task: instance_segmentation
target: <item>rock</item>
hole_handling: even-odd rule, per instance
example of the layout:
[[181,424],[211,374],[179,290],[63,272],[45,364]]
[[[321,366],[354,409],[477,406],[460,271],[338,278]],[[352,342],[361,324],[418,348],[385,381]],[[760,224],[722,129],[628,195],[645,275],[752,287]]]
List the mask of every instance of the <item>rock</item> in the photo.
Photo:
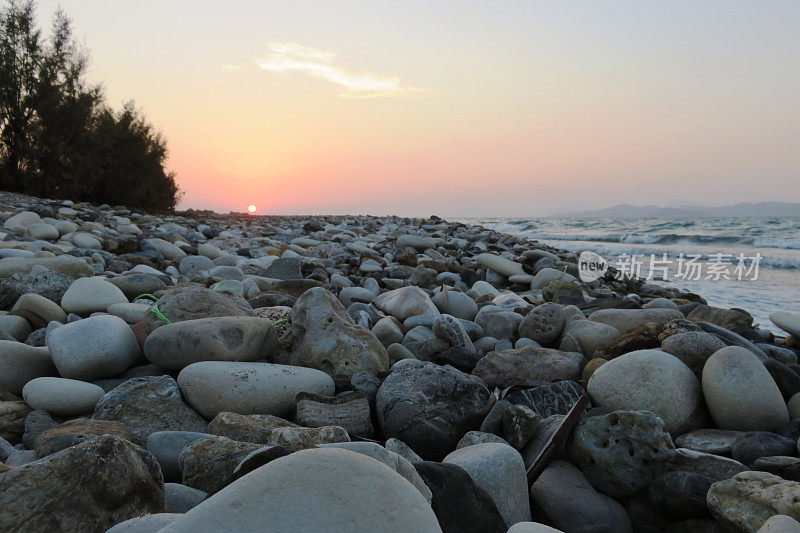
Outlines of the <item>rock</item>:
[[386,450],[396,453],[410,462],[410,463],[415,464],[423,460],[409,447],[404,443],[398,439],[392,438],[388,438],[385,444]]
[[591,358],[599,347],[612,341],[619,336],[619,332],[612,326],[589,320],[581,319],[568,322],[563,329],[559,349],[566,351],[578,351]]
[[539,270],[531,281],[531,290],[543,289],[548,283],[555,281],[560,281],[571,282],[575,280],[575,277],[560,270],[545,267]]
[[363,454],[377,460],[390,467],[403,477],[417,489],[429,503],[432,497],[432,493],[410,462],[403,457],[396,453],[389,451],[375,442],[343,442],[341,443],[323,443],[318,446],[323,448],[328,447],[343,449]]
[[738,531],[756,531],[772,516],[778,514],[786,515],[796,520],[800,517],[800,483],[786,480],[765,472],[748,471],[737,474],[731,479],[718,482],[711,486],[707,496],[707,504],[714,518],[724,527]]
[[586,531],[614,533],[629,533],[633,531],[630,519],[622,506],[612,498],[595,490],[578,468],[564,460],[555,460],[548,465],[531,487],[531,501],[543,510],[552,523],[562,531]]
[[105,312],[110,304],[129,302],[121,290],[114,285],[100,278],[92,277],[90,278],[80,278],[74,281],[64,295],[61,301],[61,306],[64,311],[85,316],[95,312]]
[[14,394],[19,395],[26,383],[36,378],[55,374],[56,370],[47,348],[43,347],[34,347],[14,341],[0,340],[0,387]]
[[713,429],[700,429],[678,436],[675,441],[676,446],[687,448],[700,452],[721,455],[729,455],[732,443],[737,439],[745,434],[744,432],[736,431]]
[[[162,533],[207,530],[256,531],[268,524],[272,531],[309,531],[346,532],[357,531],[390,532],[396,531],[437,532],[441,530],[431,507],[416,489],[401,476],[382,463],[364,455],[341,449],[324,448],[299,451],[277,459],[241,478],[188,512],[181,518],[165,529]],[[379,485],[383,490],[374,490]]]
[[190,444],[198,440],[211,436],[207,433],[187,431],[157,431],[148,435],[146,442],[146,449],[155,457],[158,462],[164,477],[164,481],[180,481],[181,477],[181,468],[179,462],[179,456],[183,449]]
[[697,473],[711,478],[717,481],[728,479],[740,472],[749,470],[749,468],[735,460],[728,457],[693,451],[686,448],[677,448],[675,456],[672,463],[672,470]]
[[545,284],[542,289],[542,297],[545,302],[552,302],[564,305],[582,305],[587,301],[583,289],[576,282],[556,280],[557,281],[551,281]]
[[140,301],[136,303],[123,303],[113,304],[108,307],[107,313],[122,318],[127,324],[135,324],[144,321],[148,314],[151,312],[152,306],[147,302]]
[[457,442],[483,412],[489,397],[489,392],[485,385],[478,379],[454,369],[420,361],[409,361],[395,369],[385,380],[378,391],[376,402],[377,418],[384,436],[399,438],[423,458],[440,458],[455,447]]
[[589,320],[610,325],[617,329],[620,334],[624,334],[645,322],[653,322],[662,328],[669,322],[673,320],[683,318],[683,314],[679,311],[674,309],[650,308],[652,309],[605,309],[596,311],[589,316]]
[[796,338],[800,338],[800,316],[786,312],[777,312],[770,314],[769,318],[774,324]]
[[82,443],[39,461],[0,474],[0,530],[7,531],[103,531],[117,523],[142,514],[157,513],[164,511],[164,494],[162,477],[156,462],[151,455],[128,442],[106,434],[94,440]]
[[156,248],[168,261],[179,262],[187,255],[181,248],[174,244],[159,238],[148,239],[150,244]]
[[25,418],[31,411],[30,407],[23,401],[0,401],[0,437],[13,443],[19,442],[24,432],[25,424]]
[[715,480],[707,476],[692,472],[672,471],[654,479],[650,484],[648,490],[651,502],[656,505],[670,516],[680,518],[703,518],[708,516],[708,508],[706,504],[706,496],[709,489]]
[[800,418],[800,392],[793,395],[788,401],[787,406],[789,413],[790,419],[794,420]]
[[492,254],[482,253],[477,256],[476,258],[479,264],[484,267],[492,270],[506,277],[517,275],[522,275],[526,274],[522,267],[522,265],[504,257]]
[[[158,299],[156,303],[161,313],[165,315],[171,322],[222,316],[251,316],[253,312],[249,304],[240,297],[223,292],[204,288],[198,285],[188,284],[171,289]],[[164,322],[154,316],[149,316],[146,320],[146,327],[148,334],[157,328],[163,326]]]
[[717,325],[738,334],[741,334],[752,327],[752,317],[748,314],[738,310],[732,309],[723,309],[705,305],[697,305],[686,316],[689,320],[700,321]]
[[323,395],[331,395],[334,391],[334,381],[325,373],[315,369],[263,363],[207,361],[192,364],[183,369],[178,376],[178,382],[187,402],[205,417],[211,419],[224,411],[246,414],[258,413],[285,416],[295,408],[295,397],[300,391]]
[[753,463],[753,470],[763,471],[771,473],[785,479],[793,481],[800,481],[800,458],[785,456],[767,456],[756,459]]
[[434,321],[432,329],[437,336],[449,342],[451,346],[467,354],[475,354],[476,350],[463,325],[458,319],[451,315],[444,314],[438,316]]
[[432,238],[417,235],[405,234],[406,235],[401,235],[397,238],[396,245],[399,248],[409,247],[414,248],[420,251],[423,251],[429,248],[436,248],[436,240]]
[[375,374],[388,368],[389,360],[386,350],[377,338],[368,329],[355,325],[339,301],[329,292],[321,288],[313,288],[305,292],[293,307],[291,317],[294,348],[291,357],[291,364],[313,368],[326,372],[337,382],[343,385],[349,384],[352,374],[360,370]]
[[559,530],[540,523],[530,522],[520,522],[509,528],[508,533],[561,533]]
[[498,339],[506,339],[511,340],[515,338],[520,324],[523,320],[523,316],[515,312],[507,310],[497,306],[491,305],[486,305],[480,309],[475,318],[475,322],[482,328],[484,335]]
[[412,286],[407,286],[384,293],[375,298],[373,302],[376,307],[383,312],[393,316],[402,322],[412,316],[427,314],[439,315],[439,311],[426,293],[418,287]]
[[503,413],[503,435],[507,442],[518,450],[522,450],[525,446],[535,435],[539,429],[541,417],[529,408],[523,405],[512,405]]
[[784,399],[788,401],[791,397],[800,392],[800,376],[790,367],[774,359],[768,359],[762,363],[775,382],[782,394]]
[[566,322],[566,316],[561,306],[554,303],[545,303],[532,309],[519,324],[518,333],[520,337],[529,338],[544,346],[554,346],[557,341]]
[[60,302],[70,285],[73,279],[62,273],[50,271],[39,271],[31,274],[14,274],[4,277],[0,277],[0,308],[7,308],[12,306],[22,295],[31,293],[38,294],[54,302]]
[[451,464],[422,461],[415,464],[415,468],[432,493],[431,506],[444,533],[460,533],[464,531],[479,531],[489,533],[506,533],[507,527],[493,500],[485,490],[481,488],[463,468]]
[[784,515],[773,515],[765,521],[763,525],[759,528],[757,533],[795,533],[800,530],[800,522],[791,517]]
[[156,276],[151,274],[133,272],[112,278],[108,282],[118,287],[130,301],[141,295],[146,294],[153,294],[164,290],[168,287],[163,280]]
[[768,432],[753,432],[747,433],[733,441],[731,445],[731,456],[736,460],[747,465],[752,465],[759,458],[769,456],[788,456],[797,453],[797,441]]
[[[43,267],[51,271],[60,273],[74,279],[83,277],[92,276],[94,273],[92,269],[84,259],[67,255],[63,255],[56,257],[26,258],[18,258],[12,257],[0,259],[0,279],[17,274],[21,275],[31,273],[36,267]],[[39,291],[33,291],[27,290],[23,292],[36,292],[40,294]],[[43,294],[51,300],[50,296]]]
[[383,345],[387,347],[393,344],[402,342],[404,336],[401,328],[393,317],[387,317],[382,318],[375,323],[371,330],[375,336]]
[[134,443],[144,446],[149,434],[159,431],[192,431],[201,432],[205,430],[206,422],[199,414],[183,402],[178,385],[169,375],[158,377],[141,377],[129,379],[100,398],[95,408],[93,418],[98,419],[119,421],[132,431]]
[[257,414],[245,415],[229,412],[221,412],[209,423],[208,431],[215,435],[224,436],[237,441],[267,444],[271,441],[272,430],[282,427],[298,427],[297,425],[274,415],[263,415]]
[[644,322],[625,333],[597,347],[593,355],[596,358],[603,358],[609,360],[634,351],[658,348],[660,344],[658,337],[662,330],[660,326],[652,322]]
[[68,417],[92,412],[97,402],[104,393],[103,389],[97,385],[75,380],[53,377],[41,377],[32,380],[25,385],[22,392],[23,398],[34,409],[41,409],[58,416]]
[[33,410],[26,416],[24,424],[24,433],[22,437],[22,443],[25,448],[33,449],[35,440],[43,432],[59,425],[59,422],[44,410]]
[[372,435],[374,430],[370,418],[370,406],[365,394],[357,392],[346,392],[334,397],[321,396],[302,392],[296,396],[296,419],[299,424],[306,427],[337,426],[343,427],[348,434],[368,437]]
[[25,293],[16,302],[12,310],[25,318],[37,327],[45,327],[50,321],[66,322],[66,313],[62,308],[52,301],[38,294],[32,293]]
[[557,380],[579,380],[584,361],[584,357],[579,353],[573,352],[564,352],[552,349],[528,346],[521,348],[489,353],[478,361],[472,373],[481,378],[488,387],[495,387],[504,388],[514,385],[523,385],[529,387],[537,386]]
[[674,446],[662,420],[652,413],[645,411],[616,411],[606,415],[592,416],[583,419],[577,426],[567,447],[570,458],[584,473],[595,488],[613,497],[624,497],[632,495],[648,485],[654,478],[664,473],[675,455]]
[[788,411],[780,391],[767,370],[755,356],[745,348],[734,346],[729,346],[716,352],[707,360],[702,373],[702,384],[704,396],[712,417],[719,428],[724,429],[747,431],[768,431],[789,420]]
[[168,324],[157,329],[147,337],[144,346],[144,354],[151,362],[164,368],[180,370],[193,363],[201,361],[250,361],[269,358],[279,348],[276,330],[269,321],[256,317],[211,317],[211,318],[188,320]]
[[46,343],[53,361],[61,376],[69,379],[91,380],[116,376],[132,366],[140,357],[139,346],[131,329],[122,319],[109,315],[100,315],[59,326],[47,332]]
[[200,255],[189,255],[180,260],[179,269],[182,275],[191,277],[204,271],[208,271],[215,267],[215,265],[213,261],[207,257]]
[[203,491],[196,489],[177,483],[164,483],[165,497],[165,511],[168,513],[185,513],[200,504],[206,498],[207,494]]
[[513,404],[521,404],[529,408],[543,419],[556,414],[566,415],[584,393],[584,389],[574,381],[565,380],[545,384],[534,388],[512,391],[504,399]]
[[465,320],[473,321],[478,312],[478,307],[476,302],[471,297],[464,293],[453,290],[444,289],[433,296],[432,301],[439,311],[456,317]]
[[480,431],[468,431],[459,441],[456,446],[456,449],[459,449],[479,444],[488,443],[496,443],[509,444],[506,440],[501,437],[494,434]]
[[186,445],[179,454],[178,461],[181,473],[182,484],[212,494],[217,492],[229,484],[234,480],[234,470],[241,460],[254,451],[260,448],[259,444],[235,441],[225,437],[209,436],[194,441]]
[[327,443],[337,443],[350,442],[349,436],[344,429],[338,426],[324,426],[316,428],[295,427],[282,427],[276,428],[271,432],[267,444],[273,446],[279,446],[299,444],[310,446]]
[[725,347],[725,344],[717,337],[709,333],[696,331],[691,331],[670,336],[663,340],[661,347],[662,350],[673,355],[682,361],[697,375],[701,375],[704,364],[711,355],[717,351]]
[[175,521],[182,514],[176,513],[157,513],[133,518],[126,520],[107,530],[107,533],[156,533],[166,526]]
[[463,467],[473,480],[492,497],[498,510],[508,526],[521,521],[530,521],[531,516],[528,498],[528,490],[524,463],[519,453],[508,444],[494,443],[483,443],[455,450],[444,458],[443,462]]
[[87,440],[93,440],[104,434],[108,434],[129,441],[133,438],[129,429],[117,422],[82,418],[77,418],[57,425],[42,432],[36,437],[32,446],[35,452],[36,459],[48,456]]
[[594,404],[612,410],[644,410],[653,412],[663,420],[669,433],[680,433],[681,429],[692,429],[686,427],[691,421],[691,417],[702,405],[701,385],[693,373],[685,364],[675,357],[659,350],[638,350],[613,359],[599,367],[588,381],[587,390]]

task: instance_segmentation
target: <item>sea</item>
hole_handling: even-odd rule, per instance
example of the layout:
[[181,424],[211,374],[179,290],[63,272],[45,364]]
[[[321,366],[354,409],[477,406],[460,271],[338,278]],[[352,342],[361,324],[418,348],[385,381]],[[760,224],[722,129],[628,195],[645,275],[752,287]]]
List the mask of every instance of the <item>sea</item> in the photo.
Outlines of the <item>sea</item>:
[[800,313],[800,218],[735,217],[666,219],[652,218],[472,218],[462,220],[501,232],[519,235],[556,247],[576,252],[589,251],[599,254],[611,265],[626,274],[635,274],[671,286],[679,287],[699,294],[713,306],[745,309],[753,315],[756,323],[775,332],[781,332],[769,319],[769,314],[778,311]]

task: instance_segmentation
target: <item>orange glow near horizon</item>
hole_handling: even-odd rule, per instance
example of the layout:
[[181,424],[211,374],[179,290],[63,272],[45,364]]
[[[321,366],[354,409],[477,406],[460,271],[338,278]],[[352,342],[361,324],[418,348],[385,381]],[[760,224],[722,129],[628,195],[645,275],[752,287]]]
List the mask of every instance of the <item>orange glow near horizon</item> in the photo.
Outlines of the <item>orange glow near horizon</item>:
[[800,105],[800,71],[792,67],[800,50],[800,3],[780,0],[767,6],[740,2],[700,4],[686,0],[660,4],[633,1],[554,3],[542,1],[490,3],[459,1],[390,3],[343,0],[335,6],[315,0],[303,4],[229,1],[224,8],[207,0],[167,2],[141,0],[132,6],[98,0],[38,0],[42,28],[49,28],[49,17],[59,4],[73,20],[77,34],[91,53],[90,80],[103,83],[110,104],[117,106],[131,97],[169,141],[169,162],[184,193],[180,207],[236,211],[252,203],[260,213],[353,213],[460,216],[531,216],[543,207],[580,204],[602,207],[623,202],[644,205],[681,199],[716,204],[766,200],[800,201]]

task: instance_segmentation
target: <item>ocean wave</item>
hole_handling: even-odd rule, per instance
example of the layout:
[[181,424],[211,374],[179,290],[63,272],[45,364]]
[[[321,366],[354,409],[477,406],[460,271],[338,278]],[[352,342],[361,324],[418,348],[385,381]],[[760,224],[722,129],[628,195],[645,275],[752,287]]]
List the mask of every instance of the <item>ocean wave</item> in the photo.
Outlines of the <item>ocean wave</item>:
[[595,242],[603,242],[627,244],[667,244],[690,243],[702,245],[712,245],[719,244],[749,246],[760,248],[774,248],[794,250],[800,250],[800,238],[760,237],[744,237],[728,235],[678,234],[673,233],[665,234],[629,234],[625,233],[595,234],[536,233],[529,231],[521,232],[528,238],[540,240],[561,240]]

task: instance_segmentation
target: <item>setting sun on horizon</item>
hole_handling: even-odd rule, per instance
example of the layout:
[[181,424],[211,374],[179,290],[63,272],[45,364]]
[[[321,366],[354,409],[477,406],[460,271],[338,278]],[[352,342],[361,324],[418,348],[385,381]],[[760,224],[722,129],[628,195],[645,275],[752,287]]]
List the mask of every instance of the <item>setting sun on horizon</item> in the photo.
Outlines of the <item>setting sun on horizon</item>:
[[800,88],[800,71],[793,67],[800,52],[800,2],[694,2],[436,2],[306,2],[302,3],[179,1],[165,3],[147,0],[125,5],[97,0],[50,0],[39,2],[39,16],[46,27],[53,10],[61,5],[74,21],[76,33],[91,52],[90,79],[101,82],[114,106],[133,98],[169,141],[168,168],[175,171],[184,195],[180,206],[230,211],[252,202],[268,213],[359,213],[417,215],[531,215],[548,206],[646,204],[706,196],[715,204],[776,199],[800,201],[796,170],[800,165],[800,108],[793,103]]

